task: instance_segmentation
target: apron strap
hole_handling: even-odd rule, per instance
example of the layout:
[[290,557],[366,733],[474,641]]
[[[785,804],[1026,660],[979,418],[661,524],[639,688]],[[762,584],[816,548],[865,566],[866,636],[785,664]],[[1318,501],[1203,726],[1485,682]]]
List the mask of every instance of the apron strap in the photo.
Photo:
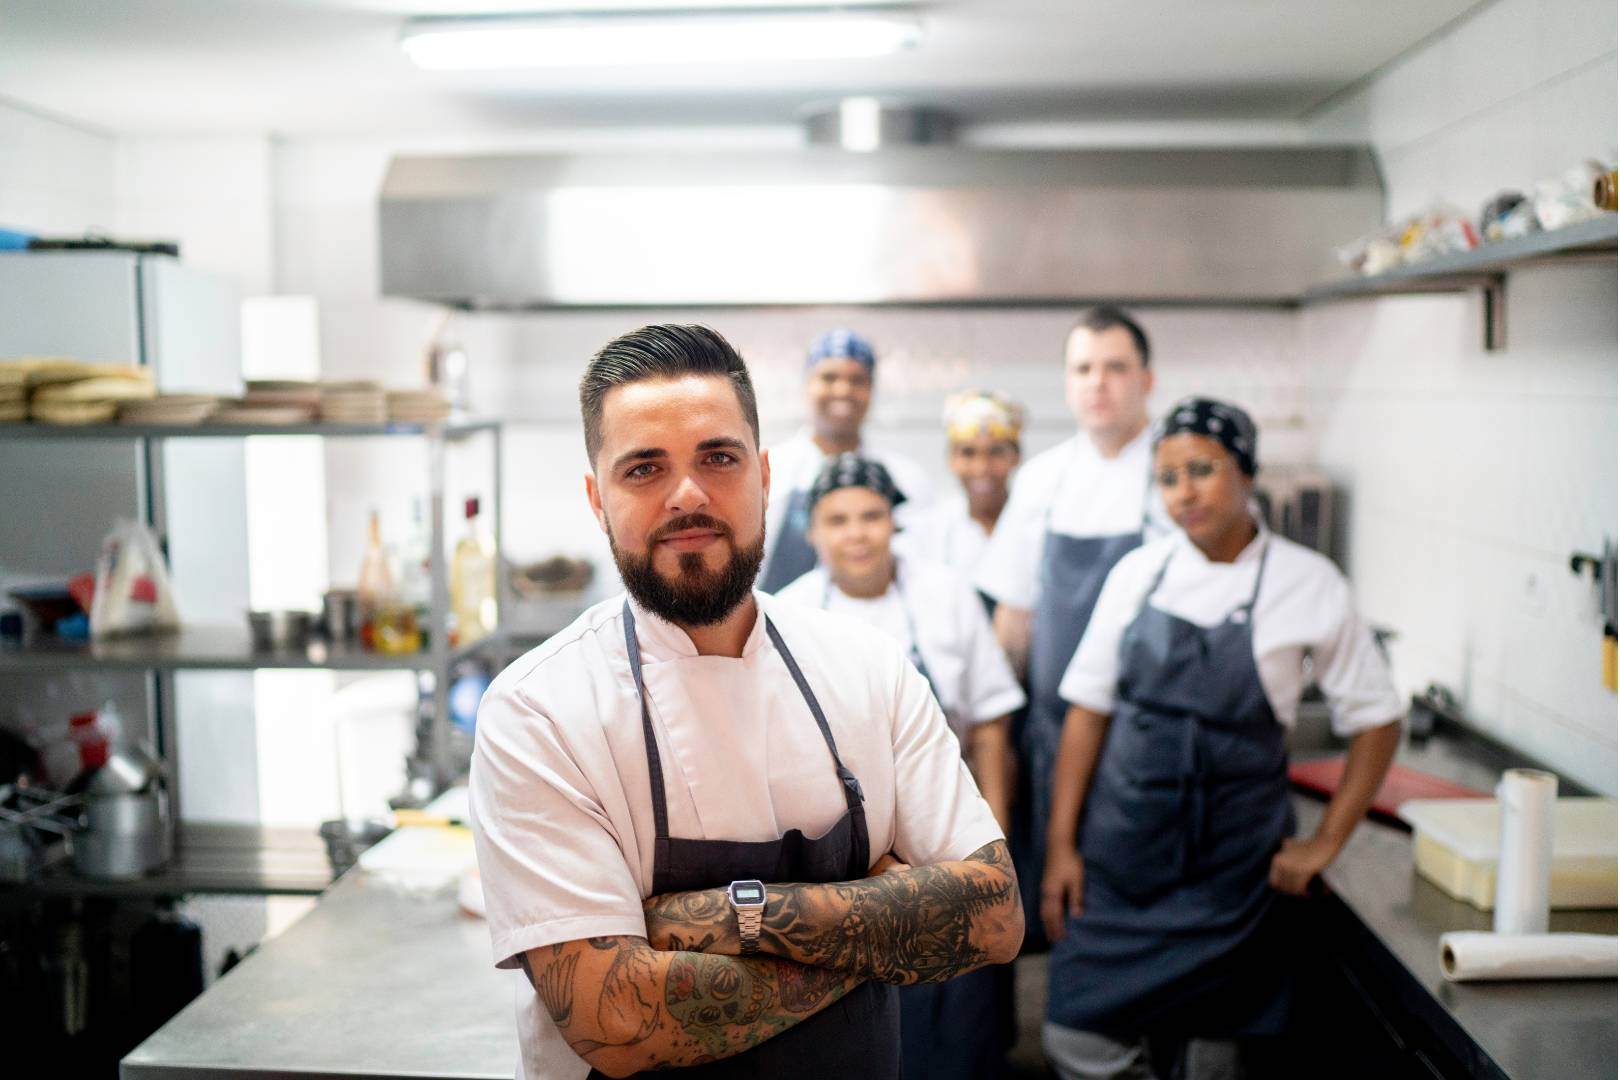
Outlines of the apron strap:
[[833,758],[837,774],[844,789],[847,807],[851,810],[859,810],[864,802],[864,795],[858,779],[842,762],[834,737],[820,705],[796,661],[771,620],[762,612],[768,636],[780,654],[815,720]]
[[641,668],[641,658],[632,609],[627,598],[623,610],[627,654],[640,705],[645,748],[647,760],[656,838],[667,839],[669,835],[667,806],[661,760],[651,719]]
[[1252,614],[1257,603],[1269,553],[1270,541],[1268,537],[1262,545],[1253,591],[1244,608]]

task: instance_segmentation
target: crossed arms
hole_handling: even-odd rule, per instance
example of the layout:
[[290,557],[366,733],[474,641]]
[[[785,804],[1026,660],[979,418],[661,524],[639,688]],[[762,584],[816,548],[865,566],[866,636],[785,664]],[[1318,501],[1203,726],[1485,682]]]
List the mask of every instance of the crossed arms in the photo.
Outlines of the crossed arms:
[[541,1001],[575,1052],[607,1076],[626,1076],[642,1070],[694,1065],[741,1053],[817,1013],[865,981],[906,984],[941,981],[988,964],[1010,962],[1024,938],[1022,911],[1005,841],[995,841],[962,860],[911,869],[886,856],[865,880],[817,885],[769,884],[758,955],[740,957],[734,916],[722,888],[656,896],[645,901],[647,938],[623,936],[568,941],[527,951],[523,964]]

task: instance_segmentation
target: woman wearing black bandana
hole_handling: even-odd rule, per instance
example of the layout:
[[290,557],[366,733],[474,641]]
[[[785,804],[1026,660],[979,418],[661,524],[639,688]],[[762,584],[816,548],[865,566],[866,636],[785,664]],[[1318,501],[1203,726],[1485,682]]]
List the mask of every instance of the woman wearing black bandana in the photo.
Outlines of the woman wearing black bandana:
[[[1250,511],[1258,438],[1252,419],[1234,404],[1194,397],[1175,405],[1154,435],[1154,480],[1178,531],[1130,553],[1113,569],[1059,690],[1069,706],[1054,774],[1054,798],[1041,900],[1043,921],[1051,941],[1049,1011],[1042,1042],[1059,1076],[1149,1079],[1168,1069],[1185,1078],[1256,1075],[1254,1053],[1287,1025],[1291,1001],[1286,896],[1301,896],[1342,848],[1381,783],[1398,742],[1402,704],[1341,574],[1327,559],[1266,530]],[[1308,674],[1328,699],[1336,732],[1352,741],[1344,779],[1314,836],[1295,838],[1286,775],[1286,733],[1307,680]]]

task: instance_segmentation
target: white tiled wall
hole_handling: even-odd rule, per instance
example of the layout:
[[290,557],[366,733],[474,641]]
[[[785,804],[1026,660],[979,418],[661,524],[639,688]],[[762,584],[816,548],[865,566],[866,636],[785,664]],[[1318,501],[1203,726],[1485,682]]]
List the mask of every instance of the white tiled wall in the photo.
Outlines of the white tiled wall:
[[116,225],[114,170],[117,143],[111,135],[72,125],[0,101],[0,227],[35,233],[76,234],[91,229],[110,232]]
[[[1507,349],[1483,351],[1479,297],[1396,298],[1306,309],[1300,318],[1298,349],[1320,461],[1352,494],[1348,567],[1368,616],[1401,632],[1392,652],[1398,678],[1410,690],[1437,680],[1459,693],[1471,720],[1603,793],[1616,791],[1616,698],[1600,685],[1600,620],[1594,588],[1570,574],[1568,558],[1616,535],[1616,275],[1610,264],[1517,272],[1508,280]],[[1610,2],[1498,0],[1317,118],[1318,133],[1372,141],[1385,171],[1391,217],[1418,210],[1442,197],[1470,212],[1501,189],[1523,189],[1588,157],[1614,161],[1616,133],[1616,8]]]

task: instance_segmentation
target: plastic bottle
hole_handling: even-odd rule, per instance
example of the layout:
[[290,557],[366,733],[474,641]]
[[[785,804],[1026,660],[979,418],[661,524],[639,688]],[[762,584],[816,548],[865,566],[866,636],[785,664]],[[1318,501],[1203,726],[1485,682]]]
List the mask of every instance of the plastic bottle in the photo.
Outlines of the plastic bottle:
[[450,581],[451,607],[455,623],[455,640],[463,645],[478,641],[493,631],[496,622],[495,573],[495,558],[492,544],[483,536],[478,523],[479,499],[471,496],[465,503],[466,529],[454,552]]
[[386,552],[381,538],[379,514],[374,508],[370,515],[368,540],[362,561],[357,586],[361,623],[361,642],[368,648],[375,648],[375,622],[378,612],[393,594],[394,589]]

